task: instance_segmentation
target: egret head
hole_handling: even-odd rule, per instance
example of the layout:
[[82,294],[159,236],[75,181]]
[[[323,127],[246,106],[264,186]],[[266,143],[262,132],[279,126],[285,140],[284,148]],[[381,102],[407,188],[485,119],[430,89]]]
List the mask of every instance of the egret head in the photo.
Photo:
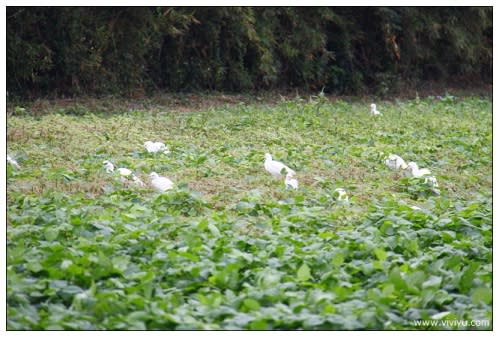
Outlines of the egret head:
[[159,176],[156,172],[152,172],[149,174],[150,178],[154,179],[159,177]]
[[375,111],[376,109],[376,104],[373,103],[370,105],[371,111]]
[[270,153],[266,153],[265,156],[265,160],[267,160],[271,161],[272,159],[272,157]]
[[144,144],[145,147],[147,147],[154,144],[153,143],[152,141],[146,141]]

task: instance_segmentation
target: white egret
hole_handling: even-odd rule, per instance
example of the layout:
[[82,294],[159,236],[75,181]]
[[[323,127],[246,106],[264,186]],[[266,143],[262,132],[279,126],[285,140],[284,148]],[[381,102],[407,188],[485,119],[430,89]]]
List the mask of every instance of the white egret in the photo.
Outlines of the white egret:
[[437,195],[440,195],[440,191],[438,187],[439,187],[436,177],[432,176],[430,170],[425,168],[419,169],[417,164],[415,162],[411,162],[409,163],[408,164],[408,168],[409,172],[412,177],[420,178],[424,178],[424,184],[425,184],[431,187],[431,191]]
[[126,183],[130,181],[131,179],[136,185],[140,186],[143,186],[143,184],[141,180],[136,176],[133,173],[130,169],[121,167],[116,169],[120,175],[120,180],[124,183]]
[[404,160],[399,156],[398,155],[390,154],[386,160],[385,159],[385,163],[390,169],[394,170],[401,169],[406,169],[408,166]]
[[133,172],[130,169],[126,168],[118,168],[117,170],[121,176],[126,177],[130,177],[128,176],[132,177],[133,176]]
[[433,176],[425,176],[425,178],[424,183],[429,186],[431,187],[431,191],[437,195],[440,195],[440,192],[438,183],[435,177]]
[[11,156],[7,154],[7,162],[14,166],[15,167],[19,169],[20,167],[20,166],[16,160],[11,157]]
[[336,200],[339,201],[346,203],[350,202],[349,201],[348,196],[346,192],[343,188],[338,188],[334,190],[333,195],[337,196],[336,197]]
[[431,171],[425,168],[421,169],[419,169],[417,163],[414,162],[410,162],[407,164],[407,168],[412,177],[420,178],[426,175],[431,175]]
[[272,158],[271,154],[267,153],[265,155],[265,159],[264,166],[267,172],[271,174],[276,178],[280,178],[282,177],[281,172],[282,174],[283,170],[286,175],[291,174],[292,177],[295,173],[295,171],[294,171],[282,163],[281,162],[272,160]]
[[425,177],[424,183],[431,186],[432,187],[438,188],[439,186],[437,181],[435,177],[433,176],[427,176],[429,177]]
[[151,172],[149,175],[151,179],[151,183],[153,187],[157,190],[161,192],[163,192],[167,190],[172,189],[174,184],[169,178],[160,176],[155,172]]
[[145,149],[146,147],[147,152],[151,153],[155,153],[161,151],[163,151],[164,154],[168,154],[170,152],[169,151],[165,144],[161,142],[157,142],[147,141],[144,143]]
[[293,174],[287,173],[285,179],[285,184],[286,188],[298,189],[298,180],[295,178],[293,178]]
[[382,115],[382,113],[377,110],[376,105],[377,104],[372,103],[370,106],[371,110],[371,114],[374,115]]
[[[145,186],[145,185],[130,169],[122,167],[116,169],[120,175],[120,180],[124,183],[125,183],[131,179],[135,184],[141,187]],[[114,172],[115,168],[115,166],[109,161],[107,160],[103,162],[104,167],[107,173],[109,173]]]
[[105,169],[107,173],[113,172],[114,170],[114,166],[110,161],[106,160],[103,163]]

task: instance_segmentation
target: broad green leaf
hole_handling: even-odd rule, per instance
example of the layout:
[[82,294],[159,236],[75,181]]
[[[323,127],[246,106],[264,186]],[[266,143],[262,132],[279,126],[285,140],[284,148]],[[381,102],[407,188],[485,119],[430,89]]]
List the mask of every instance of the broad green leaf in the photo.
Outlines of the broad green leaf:
[[385,250],[384,250],[380,248],[376,248],[375,250],[374,248],[374,252],[377,258],[381,261],[385,261],[387,257],[387,252],[386,254]]
[[304,282],[308,281],[311,277],[310,269],[306,263],[303,263],[297,272],[297,276],[298,280]]
[[424,288],[433,287],[440,287],[442,281],[442,277],[438,276],[432,275],[427,280],[422,283],[422,287]]
[[249,328],[252,330],[267,330],[269,326],[268,325],[267,321],[264,319],[258,319],[253,321],[249,324]]
[[32,261],[27,264],[27,267],[30,271],[35,272],[35,273],[40,271],[43,270],[43,267],[39,261]]
[[245,307],[251,310],[259,310],[260,308],[260,306],[259,302],[253,299],[249,298],[248,298],[243,301]]
[[333,266],[338,267],[339,267],[343,264],[344,260],[344,257],[342,253],[340,252],[336,252],[333,257],[332,260],[332,262]]
[[59,228],[49,227],[44,233],[47,241],[52,241],[56,239],[59,233]]
[[60,266],[62,270],[68,269],[73,263],[71,260],[63,260],[63,261]]
[[220,231],[219,230],[214,224],[210,223],[208,224],[208,228],[212,234],[213,235],[217,237],[221,236],[220,235]]
[[490,288],[484,287],[480,287],[473,290],[472,293],[471,298],[472,296],[472,301],[474,304],[478,304],[481,302],[485,303],[487,305],[491,303],[492,301],[492,289]]
[[400,273],[399,267],[398,269],[397,267],[391,270],[389,277],[389,280],[392,282],[396,289],[405,289],[406,287],[405,281],[403,279]]

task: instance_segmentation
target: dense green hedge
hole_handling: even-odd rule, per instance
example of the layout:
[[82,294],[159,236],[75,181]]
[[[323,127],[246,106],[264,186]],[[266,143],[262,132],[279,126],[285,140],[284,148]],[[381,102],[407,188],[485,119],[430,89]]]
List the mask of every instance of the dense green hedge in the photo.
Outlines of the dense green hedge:
[[9,94],[24,96],[121,93],[138,94],[156,89],[174,91],[211,90],[238,91],[300,87],[307,89],[340,92],[360,92],[368,88],[382,94],[405,81],[424,80],[453,81],[472,80],[489,83],[492,77],[492,7],[440,7],[213,7],[7,7],[7,83]]

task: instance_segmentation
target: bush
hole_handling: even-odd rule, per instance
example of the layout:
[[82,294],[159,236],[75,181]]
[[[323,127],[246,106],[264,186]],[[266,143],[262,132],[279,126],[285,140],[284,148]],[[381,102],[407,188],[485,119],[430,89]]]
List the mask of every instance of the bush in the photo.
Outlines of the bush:
[[151,90],[189,91],[196,90],[241,91],[250,89],[299,88],[352,93],[368,88],[381,95],[395,89],[401,81],[422,80],[460,81],[471,79],[489,83],[492,75],[492,7],[448,7],[241,7],[7,7],[7,85],[9,92],[15,96],[61,95],[118,93],[132,95],[141,95]]

